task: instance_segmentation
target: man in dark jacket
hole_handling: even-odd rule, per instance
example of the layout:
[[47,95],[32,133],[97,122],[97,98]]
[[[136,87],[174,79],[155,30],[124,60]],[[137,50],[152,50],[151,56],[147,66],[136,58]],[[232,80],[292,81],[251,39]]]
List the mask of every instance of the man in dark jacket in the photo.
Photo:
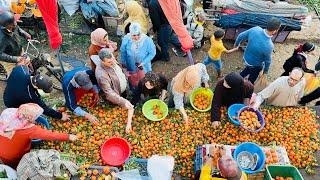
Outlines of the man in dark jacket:
[[97,83],[94,72],[85,67],[80,67],[82,68],[77,68],[73,70],[66,73],[65,74],[63,78],[63,90],[66,102],[66,107],[74,113],[79,116],[83,116],[91,122],[96,124],[97,122],[97,118],[91,114],[85,111],[79,106],[78,106],[76,101],[78,97],[77,96],[77,91],[92,92],[94,95],[94,100],[95,102],[99,100],[99,96],[98,92]]
[[181,44],[178,39],[176,35],[172,29],[160,5],[158,1],[159,0],[149,0],[149,2],[148,7],[150,16],[153,26],[153,31],[157,34],[157,38],[158,44],[161,48],[161,59],[166,60],[164,61],[169,61],[170,59],[168,49],[169,51],[169,42],[170,42],[176,47],[173,50],[177,56],[183,56],[187,55],[181,50]]
[[21,105],[27,103],[33,103],[37,104],[44,109],[44,115],[57,119],[68,120],[70,116],[64,113],[61,113],[53,109],[48,107],[41,98],[40,94],[38,93],[37,89],[42,89],[45,93],[49,93],[52,91],[53,85],[52,81],[50,80],[48,76],[44,75],[40,75],[32,76],[30,75],[28,67],[24,65],[21,65],[14,67],[8,79],[6,89],[5,87],[3,98],[5,106],[9,108],[17,108]]
[[22,56],[22,47],[20,43],[19,36],[19,35],[22,36],[27,39],[31,39],[31,36],[26,32],[19,27],[18,27],[16,22],[12,13],[7,11],[3,11],[5,12],[0,12],[0,61],[3,61],[11,63],[19,63],[24,60],[26,60],[26,58]]

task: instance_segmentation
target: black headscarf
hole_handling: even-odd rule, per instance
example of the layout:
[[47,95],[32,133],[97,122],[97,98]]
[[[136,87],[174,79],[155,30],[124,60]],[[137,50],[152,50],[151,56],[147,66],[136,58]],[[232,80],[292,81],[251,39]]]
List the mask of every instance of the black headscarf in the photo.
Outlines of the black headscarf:
[[[244,91],[243,93],[244,83],[244,79],[239,73],[233,72],[226,75],[224,79],[230,88],[228,88],[224,87],[225,94],[231,102],[236,103],[234,102],[239,102],[243,101]],[[227,103],[228,105],[230,104],[228,103]]]

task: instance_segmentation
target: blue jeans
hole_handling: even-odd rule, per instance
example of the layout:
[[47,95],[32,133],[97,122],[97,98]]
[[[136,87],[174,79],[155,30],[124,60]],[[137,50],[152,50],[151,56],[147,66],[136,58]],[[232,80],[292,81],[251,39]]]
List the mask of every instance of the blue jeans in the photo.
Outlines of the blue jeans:
[[204,60],[203,63],[204,64],[206,65],[213,64],[215,68],[217,71],[221,71],[222,67],[222,61],[220,59],[216,60],[211,59],[208,55]]
[[45,117],[41,116],[40,116],[36,119],[36,123],[39,124],[43,125],[44,126],[49,129],[51,129],[51,127],[48,121]]
[[240,74],[241,76],[245,78],[246,77],[249,75],[249,76],[248,80],[253,84],[254,84],[259,75],[259,74],[263,68],[263,66],[246,66]]
[[169,45],[170,41],[176,48],[181,48],[181,44],[178,39],[178,38],[172,29],[170,25],[163,25],[159,30],[157,33],[157,38],[158,44],[161,48],[161,58],[166,59],[170,58],[169,57]]

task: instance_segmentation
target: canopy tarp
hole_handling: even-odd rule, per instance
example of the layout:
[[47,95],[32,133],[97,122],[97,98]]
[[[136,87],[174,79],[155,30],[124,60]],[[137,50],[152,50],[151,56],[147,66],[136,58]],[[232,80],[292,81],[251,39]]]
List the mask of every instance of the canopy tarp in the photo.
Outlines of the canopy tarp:
[[58,11],[57,0],[36,0],[37,3],[40,11],[41,11],[46,28],[49,37],[50,43],[50,47],[54,49],[55,49],[59,48],[62,43],[62,37],[59,29],[58,18]]

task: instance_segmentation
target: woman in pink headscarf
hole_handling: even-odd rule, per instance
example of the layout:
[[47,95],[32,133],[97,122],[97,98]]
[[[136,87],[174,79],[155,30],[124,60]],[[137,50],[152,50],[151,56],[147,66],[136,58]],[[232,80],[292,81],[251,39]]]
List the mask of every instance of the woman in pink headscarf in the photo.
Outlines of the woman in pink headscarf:
[[[91,57],[93,55],[98,55],[99,51],[103,48],[106,48],[112,53],[117,50],[117,43],[109,40],[107,31],[102,28],[98,28],[92,32],[91,35],[91,44],[89,47],[88,54],[89,52],[89,57]],[[95,71],[95,68],[96,66],[92,60],[90,58],[91,64],[92,70]]]
[[23,155],[29,152],[31,148],[31,139],[57,140],[66,141],[68,140],[73,141],[77,140],[77,136],[70,134],[54,132],[42,128],[42,127],[35,125],[36,120],[43,113],[43,109],[39,105],[32,103],[23,104],[18,108],[8,108],[3,111],[0,116],[0,159],[5,164],[15,168],[18,164]]

